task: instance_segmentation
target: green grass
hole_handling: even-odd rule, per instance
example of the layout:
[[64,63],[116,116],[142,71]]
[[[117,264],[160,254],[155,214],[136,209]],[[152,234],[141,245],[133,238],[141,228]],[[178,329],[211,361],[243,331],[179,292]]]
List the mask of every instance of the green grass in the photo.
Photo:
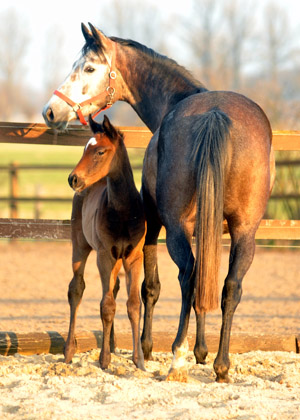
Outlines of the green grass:
[[[15,161],[21,164],[37,164],[44,165],[59,164],[75,166],[82,154],[84,148],[73,146],[52,146],[17,144],[0,144],[0,165],[8,165]],[[42,197],[73,197],[73,192],[70,188],[67,181],[70,170],[19,170],[19,196],[36,196],[37,190]],[[278,167],[273,194],[300,193],[300,167]],[[300,219],[300,200],[269,200],[267,212],[267,217],[281,219]],[[71,203],[39,203],[40,218],[66,219],[70,218],[71,210]],[[35,203],[18,203],[18,218],[35,218]],[[8,197],[10,193],[9,177],[7,171],[0,171],[1,178],[0,189],[0,197]],[[144,149],[128,149],[131,163],[133,167],[142,165]],[[276,159],[299,159],[300,152],[277,152]],[[9,203],[0,201],[0,217],[10,217]],[[141,185],[141,170],[134,170],[135,182],[139,190]]]
[[[20,164],[35,165],[33,164],[46,165],[59,164],[74,167],[79,160],[83,151],[83,147],[59,146],[54,146],[11,144],[0,144],[0,165],[8,165],[15,161]],[[20,170],[18,174],[19,196],[35,196],[39,191],[39,195],[46,197],[73,197],[73,192],[69,186],[67,180],[70,170]],[[40,218],[69,219],[71,212],[71,203],[39,203]],[[18,203],[18,217],[23,218],[31,218],[35,217],[35,203]],[[8,197],[10,194],[10,183],[9,176],[7,171],[1,170],[0,197]],[[144,154],[144,149],[129,149],[128,151],[132,165],[137,165],[141,166]],[[9,203],[0,201],[0,217],[10,217]],[[140,188],[141,182],[141,170],[134,170],[135,181],[138,188]]]

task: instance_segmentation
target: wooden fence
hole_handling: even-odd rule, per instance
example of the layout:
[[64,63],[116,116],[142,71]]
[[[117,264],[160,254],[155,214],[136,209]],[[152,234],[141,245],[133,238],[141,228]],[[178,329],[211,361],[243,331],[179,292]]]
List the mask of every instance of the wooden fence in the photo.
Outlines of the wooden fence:
[[[42,145],[62,145],[83,146],[90,135],[89,129],[77,125],[73,125],[69,127],[67,132],[61,133],[48,129],[44,124],[22,123],[0,123],[0,143],[16,143]],[[0,238],[22,238],[56,240],[65,240],[70,238],[70,220],[65,220],[21,219],[13,218],[7,219],[0,219]],[[257,232],[256,239],[275,239],[300,240],[300,220],[263,220]],[[300,151],[300,131],[275,131],[273,134],[273,141],[274,149],[278,151]],[[151,133],[148,129],[140,127],[119,127],[125,135],[125,143],[127,147],[142,148],[146,148],[151,137]],[[229,237],[228,234],[223,234],[225,239]]]
[[[8,184],[10,187],[10,194],[6,196],[0,196],[0,202],[6,202],[10,210],[10,218],[18,218],[18,204],[20,203],[29,202],[34,203],[34,216],[36,219],[40,219],[40,209],[39,205],[42,203],[72,203],[72,196],[65,197],[49,196],[41,196],[38,187],[36,190],[34,195],[28,196],[20,195],[19,180],[20,172],[31,171],[66,171],[71,172],[75,165],[71,165],[53,164],[49,165],[29,164],[20,164],[16,162],[12,162],[8,165],[0,165],[0,172],[8,173]],[[294,200],[300,200],[300,190],[299,192],[275,194],[273,192],[270,198],[271,201]],[[300,160],[281,160],[276,163],[277,170],[280,167],[291,167],[300,166]],[[132,165],[132,169],[142,171],[142,164],[137,165]]]

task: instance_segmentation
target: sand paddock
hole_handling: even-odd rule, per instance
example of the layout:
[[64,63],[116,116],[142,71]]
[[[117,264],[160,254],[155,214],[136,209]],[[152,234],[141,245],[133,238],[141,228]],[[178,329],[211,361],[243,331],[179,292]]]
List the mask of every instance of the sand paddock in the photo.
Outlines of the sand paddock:
[[[215,383],[212,365],[215,354],[210,354],[206,366],[195,366],[192,351],[188,357],[189,374],[187,383],[172,383],[164,381],[171,362],[171,352],[155,353],[154,360],[146,363],[147,372],[138,371],[132,364],[130,350],[118,349],[108,370],[104,372],[99,369],[97,363],[99,349],[76,355],[71,365],[64,365],[61,355],[0,356],[0,417],[7,419],[97,419],[102,418],[121,419],[300,419],[300,355],[293,352],[264,352],[258,351],[241,354],[231,354],[231,376],[233,383],[224,385]],[[69,310],[66,297],[68,284],[71,278],[71,246],[67,243],[12,243],[0,242],[0,272],[1,302],[0,331],[26,332],[47,330],[65,332],[68,327]],[[242,301],[237,310],[234,321],[233,334],[289,334],[300,335],[300,298],[299,251],[269,251],[258,249],[252,266],[244,281]],[[162,285],[161,297],[155,311],[154,331],[161,333],[167,332],[176,335],[180,305],[180,295],[176,268],[169,258],[164,247],[159,247],[159,266]],[[95,255],[91,255],[86,272],[86,289],[79,313],[77,330],[100,330],[99,303],[101,296],[101,289],[95,262]],[[115,330],[130,334],[130,327],[126,312],[126,296],[123,274],[121,288],[117,302]],[[219,310],[207,316],[207,333],[215,333],[219,331],[221,319]],[[221,279],[226,275],[228,254],[225,249],[222,262]],[[190,331],[194,331],[195,322],[192,314]]]

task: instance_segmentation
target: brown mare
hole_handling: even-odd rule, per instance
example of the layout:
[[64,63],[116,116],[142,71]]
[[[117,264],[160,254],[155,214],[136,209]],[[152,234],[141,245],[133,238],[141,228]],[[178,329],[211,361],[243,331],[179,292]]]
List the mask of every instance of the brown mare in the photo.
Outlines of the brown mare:
[[[45,107],[43,113],[46,122],[50,127],[62,129],[79,115],[78,110],[85,116],[119,100],[128,102],[154,134],[146,152],[143,171],[142,192],[147,222],[147,232],[144,250],[145,279],[142,285],[142,296],[145,308],[142,344],[145,358],[150,359],[152,351],[152,321],[154,306],[159,297],[160,287],[157,265],[157,239],[162,224],[166,229],[166,240],[169,253],[179,268],[179,279],[182,295],[182,304],[177,336],[172,347],[174,357],[168,379],[180,378],[184,371],[184,356],[188,347],[186,338],[191,307],[196,311],[197,337],[194,352],[197,363],[204,363],[207,353],[205,338],[205,313],[217,307],[218,279],[223,221],[227,222],[231,240],[231,245],[228,274],[225,279],[221,300],[222,320],[219,349],[214,365],[218,382],[227,382],[229,366],[229,343],[233,316],[242,294],[242,281],[252,262],[255,248],[255,233],[263,216],[274,179],[275,170],[272,146],[272,132],[268,119],[260,107],[249,99],[239,94],[223,91],[209,91],[186,70],[175,62],[134,41],[114,37],[109,38],[90,24],[90,31],[82,24],[82,31],[86,41],[80,58],[74,65],[71,73]],[[196,254],[192,252],[191,243],[194,234],[196,242]]]
[[135,186],[131,167],[123,139],[123,135],[111,125],[108,118],[104,116],[103,124],[99,124],[90,119],[90,126],[94,134],[85,147],[83,156],[69,177],[69,184],[75,191],[72,213],[72,241],[73,253],[72,262],[74,275],[69,287],[68,297],[70,306],[70,327],[65,349],[65,362],[70,362],[76,350],[76,346],[74,334],[77,310],[81,300],[85,286],[83,275],[86,261],[91,250],[97,250],[97,263],[101,279],[103,294],[100,307],[103,326],[103,341],[100,356],[100,367],[106,369],[110,361],[112,344],[110,340],[116,308],[115,298],[119,286],[117,276],[123,262],[125,272],[128,297],[127,306],[128,316],[131,323],[133,339],[133,361],[137,367],[144,369],[144,359],[140,339],[140,278],[143,260],[143,248],[146,230],[145,225],[145,219],[141,197]]

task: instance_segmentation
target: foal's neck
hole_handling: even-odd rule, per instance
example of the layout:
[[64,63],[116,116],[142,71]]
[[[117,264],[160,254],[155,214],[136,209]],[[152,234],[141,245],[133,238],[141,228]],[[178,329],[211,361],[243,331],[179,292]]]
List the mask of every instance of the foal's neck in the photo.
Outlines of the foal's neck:
[[129,103],[152,132],[154,132],[159,128],[164,117],[178,102],[193,94],[208,90],[188,72],[184,67],[180,66],[174,61],[166,57],[159,55],[150,49],[132,41],[125,42],[124,40],[114,39],[119,43],[118,54],[116,64],[121,73],[129,93],[122,98],[124,100]]
[[107,177],[107,184],[108,206],[118,211],[125,212],[130,211],[130,209],[134,203],[136,198],[139,194],[136,188],[134,181],[133,174],[129,159],[126,148],[123,142],[122,142],[117,149],[112,170],[110,172]]

